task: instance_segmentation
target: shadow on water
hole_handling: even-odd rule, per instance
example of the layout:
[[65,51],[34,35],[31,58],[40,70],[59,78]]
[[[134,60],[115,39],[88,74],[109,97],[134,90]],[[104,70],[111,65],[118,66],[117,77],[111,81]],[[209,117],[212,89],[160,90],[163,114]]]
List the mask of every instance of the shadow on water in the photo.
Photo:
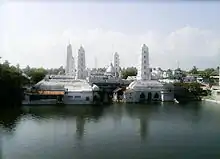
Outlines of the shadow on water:
[[22,110],[19,108],[12,108],[8,109],[1,109],[0,114],[0,127],[5,131],[9,132],[13,132],[15,130],[17,121],[18,121],[20,117],[24,114]]

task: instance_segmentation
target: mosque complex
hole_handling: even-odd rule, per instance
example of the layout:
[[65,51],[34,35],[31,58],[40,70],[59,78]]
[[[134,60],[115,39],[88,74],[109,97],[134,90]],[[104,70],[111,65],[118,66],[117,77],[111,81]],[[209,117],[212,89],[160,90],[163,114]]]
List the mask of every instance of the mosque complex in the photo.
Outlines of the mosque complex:
[[150,71],[149,55],[149,51],[148,47],[144,44],[141,49],[138,71],[137,76],[133,79],[122,79],[121,76],[120,60],[118,52],[114,53],[113,60],[105,71],[106,72],[92,71],[86,68],[86,57],[85,50],[81,45],[78,50],[77,58],[76,62],[72,54],[72,48],[71,44],[68,44],[67,49],[67,55],[65,71],[65,75],[47,75],[43,80],[39,82],[33,87],[34,91],[33,90],[26,94],[24,104],[54,104],[58,103],[69,104],[92,104],[98,100],[98,101],[106,99],[116,101],[120,101],[130,103],[136,103],[150,101],[174,101],[174,87],[172,83],[168,83],[160,80],[162,73],[156,69]]
[[[147,100],[148,101],[174,101],[174,89],[172,84],[161,82],[159,80],[163,74],[157,69],[153,69],[153,71],[150,71],[149,54],[149,49],[144,43],[141,50],[138,71],[138,73],[134,80],[130,81],[130,83],[123,93],[121,97],[125,102],[138,102]],[[75,77],[77,79],[85,80],[92,84],[102,82],[110,82],[108,83],[122,81],[121,77],[120,58],[118,52],[114,53],[113,60],[108,67],[105,72],[93,72],[86,69],[85,56],[85,51],[82,45],[78,51],[76,70],[74,64],[75,64],[74,59],[70,50],[72,51],[70,43],[67,48],[67,56],[66,75],[70,75]],[[67,63],[69,59],[72,59],[72,62]],[[118,93],[115,93],[115,97],[116,95]],[[68,68],[73,68],[71,69]]]

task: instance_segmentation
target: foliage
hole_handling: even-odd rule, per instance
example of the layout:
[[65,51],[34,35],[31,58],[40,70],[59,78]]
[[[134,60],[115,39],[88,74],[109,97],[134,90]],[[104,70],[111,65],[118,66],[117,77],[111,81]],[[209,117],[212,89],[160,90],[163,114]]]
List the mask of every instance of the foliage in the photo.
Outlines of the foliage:
[[23,69],[23,72],[29,76],[30,78],[31,76],[31,82],[34,84],[42,80],[46,75],[47,74],[51,74],[55,75],[62,74],[60,75],[65,74],[65,71],[63,67],[62,66],[59,68],[54,68],[56,69],[50,68],[52,69],[36,68],[30,68],[30,66],[27,66],[27,67]]
[[192,70],[189,71],[190,74],[198,74],[198,70],[196,66],[193,66]]
[[42,80],[45,76],[46,76],[47,72],[45,69],[41,68],[32,68],[30,69],[26,72],[25,72],[30,78],[31,76],[31,82],[35,84]]
[[0,64],[0,86],[1,90],[0,95],[1,103],[3,103],[9,105],[18,104],[21,102],[21,98],[22,86],[24,86],[27,82],[28,84],[28,79],[23,76],[22,75],[21,71],[15,67],[10,65],[8,61],[6,61],[2,64]]
[[197,96],[201,95],[203,91],[201,87],[201,84],[196,82],[187,83],[183,83],[182,82],[178,83],[174,83],[174,86],[179,86],[186,89],[187,90]]
[[137,74],[137,69],[134,67],[127,67],[129,68],[124,69],[126,68],[123,68],[121,74],[122,74],[122,78],[125,79],[127,79],[128,76],[136,76]]

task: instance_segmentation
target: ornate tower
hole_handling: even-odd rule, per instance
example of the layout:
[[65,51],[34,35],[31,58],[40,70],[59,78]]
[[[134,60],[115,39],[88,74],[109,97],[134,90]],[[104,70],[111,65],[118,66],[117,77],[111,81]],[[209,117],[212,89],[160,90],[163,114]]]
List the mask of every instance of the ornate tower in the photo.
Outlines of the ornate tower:
[[141,52],[140,61],[140,65],[138,69],[138,79],[143,80],[150,80],[151,78],[151,76],[149,64],[149,51],[148,47],[144,44],[142,47]]
[[120,69],[120,65],[119,54],[116,52],[115,51],[113,62],[114,67],[115,71],[115,76],[118,77],[119,77]]
[[85,55],[85,51],[83,47],[81,46],[79,50],[78,50],[77,65],[77,71],[76,78],[79,79],[86,79],[86,68]]
[[67,47],[67,52],[66,67],[65,74],[68,75],[74,76],[75,74],[75,63],[74,59],[72,55],[72,47],[70,43]]

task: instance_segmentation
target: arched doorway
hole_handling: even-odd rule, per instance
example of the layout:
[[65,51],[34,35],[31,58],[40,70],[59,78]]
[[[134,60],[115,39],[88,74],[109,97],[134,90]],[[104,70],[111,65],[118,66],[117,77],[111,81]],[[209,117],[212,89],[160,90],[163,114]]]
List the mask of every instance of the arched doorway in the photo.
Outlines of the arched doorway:
[[155,93],[154,98],[156,100],[160,99],[159,98],[159,94],[157,93]]
[[95,102],[99,101],[98,100],[98,96],[96,95],[94,95],[93,100]]
[[140,99],[139,100],[140,102],[144,102],[145,100],[145,94],[142,92],[140,95]]
[[147,100],[150,101],[152,100],[152,93],[150,92],[149,91]]

